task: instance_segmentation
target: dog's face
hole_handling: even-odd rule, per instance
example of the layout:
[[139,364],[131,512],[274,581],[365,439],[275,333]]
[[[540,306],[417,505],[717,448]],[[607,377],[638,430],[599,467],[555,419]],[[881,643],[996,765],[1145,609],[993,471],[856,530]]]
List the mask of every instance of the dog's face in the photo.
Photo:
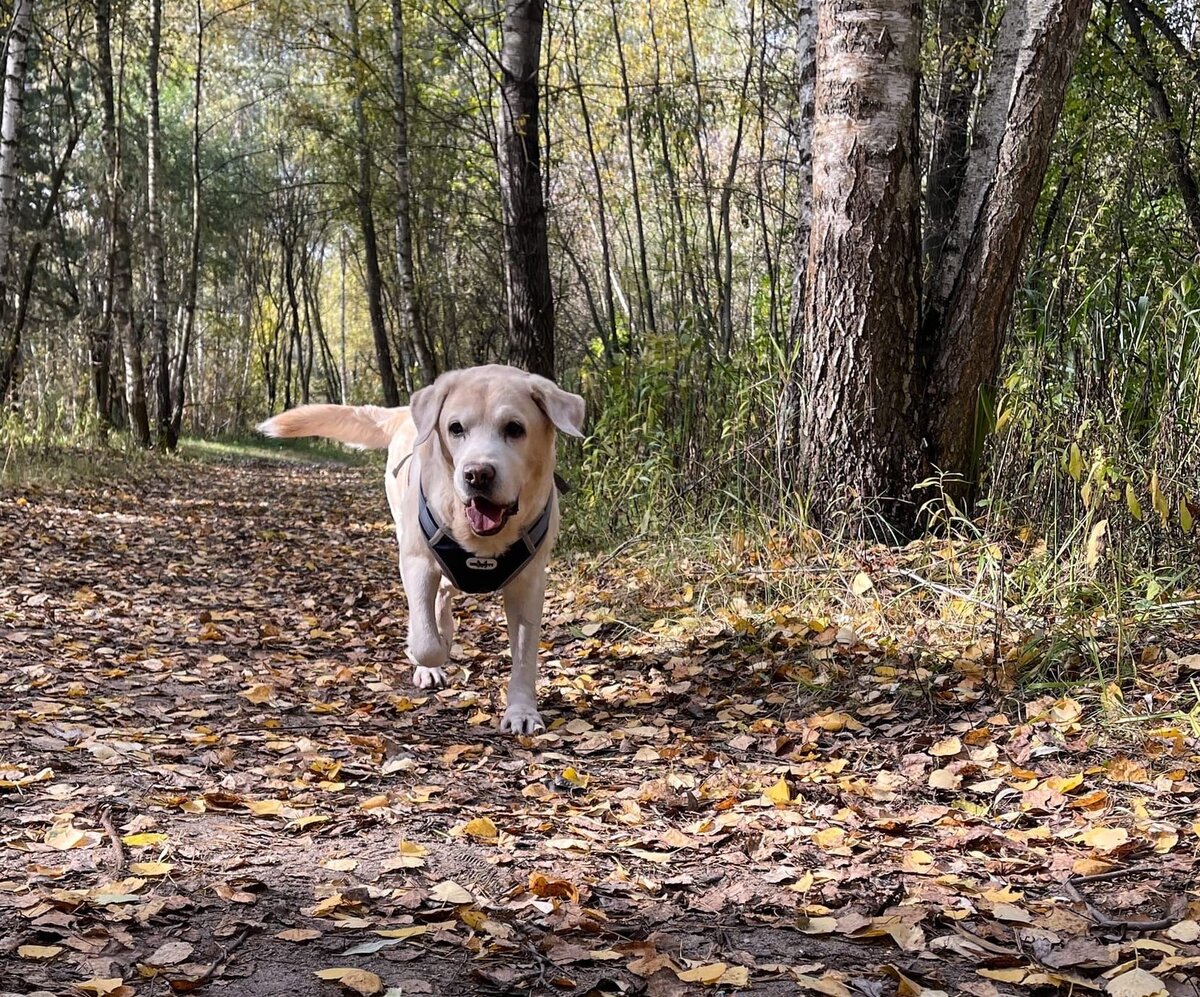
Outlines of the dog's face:
[[412,395],[411,408],[417,432],[416,446],[436,432],[440,449],[451,469],[453,488],[471,531],[482,538],[497,535],[523,508],[527,515],[539,515],[553,471],[556,429],[581,437],[584,400],[561,389],[547,379],[509,367],[492,365],[451,372]]

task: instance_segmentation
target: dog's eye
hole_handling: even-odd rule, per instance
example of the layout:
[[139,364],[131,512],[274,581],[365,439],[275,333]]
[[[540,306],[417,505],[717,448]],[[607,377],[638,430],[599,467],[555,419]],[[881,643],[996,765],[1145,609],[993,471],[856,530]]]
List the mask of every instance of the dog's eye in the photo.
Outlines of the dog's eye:
[[519,439],[525,435],[525,429],[523,425],[515,421],[511,421],[506,424],[504,431],[505,436],[511,439]]
[[449,424],[448,429],[451,436],[458,438],[464,435],[465,431],[461,423],[457,421],[454,421]]

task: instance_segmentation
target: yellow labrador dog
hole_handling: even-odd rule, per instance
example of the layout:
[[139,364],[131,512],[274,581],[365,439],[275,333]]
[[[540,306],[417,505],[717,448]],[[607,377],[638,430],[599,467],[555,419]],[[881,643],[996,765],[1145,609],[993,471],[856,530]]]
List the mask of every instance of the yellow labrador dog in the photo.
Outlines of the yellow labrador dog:
[[502,592],[511,647],[512,667],[501,730],[529,734],[545,728],[536,706],[537,659],[548,559],[560,525],[554,476],[556,431],[581,437],[585,402],[547,379],[509,366],[491,365],[448,372],[412,395],[409,407],[304,405],[262,422],[258,431],[273,437],[323,436],[363,448],[388,449],[385,489],[397,531],[400,570],[409,606],[408,650],[417,687],[434,689],[447,683],[444,668],[452,646],[453,622],[450,599],[455,591]]

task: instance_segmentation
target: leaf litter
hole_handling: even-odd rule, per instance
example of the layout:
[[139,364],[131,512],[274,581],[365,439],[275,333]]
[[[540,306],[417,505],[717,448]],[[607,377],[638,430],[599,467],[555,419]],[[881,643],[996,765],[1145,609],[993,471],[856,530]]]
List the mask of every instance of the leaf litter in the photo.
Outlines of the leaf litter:
[[112,478],[50,490],[28,485],[0,500],[0,690],[6,699],[0,734],[0,993],[188,993],[218,982],[226,993],[771,994],[1195,994],[1200,973],[1200,823],[1197,733],[1172,710],[1200,671],[1196,633],[1182,630],[1143,648],[1135,689],[1145,720],[1113,724],[1123,691],[1023,694],[1006,678],[1026,647],[1017,633],[946,641],[935,664],[930,641],[955,632],[943,617],[909,618],[900,637],[878,625],[894,552],[876,551],[846,569],[848,596],[874,613],[755,602],[755,591],[697,606],[704,565],[686,565],[666,584],[636,559],[563,556],[554,572],[543,637],[545,735],[514,740],[495,731],[508,650],[494,601],[460,598],[454,686],[435,695],[412,688],[403,654],[405,608],[375,471],[332,465],[245,461],[173,465],[130,482]]

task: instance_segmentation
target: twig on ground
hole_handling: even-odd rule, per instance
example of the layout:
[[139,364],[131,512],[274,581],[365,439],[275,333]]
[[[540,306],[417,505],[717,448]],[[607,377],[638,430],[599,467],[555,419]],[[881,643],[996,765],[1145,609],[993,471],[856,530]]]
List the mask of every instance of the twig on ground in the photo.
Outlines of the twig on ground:
[[124,871],[126,863],[125,852],[120,836],[113,823],[111,815],[111,808],[107,805],[103,805],[98,812],[98,821],[111,842],[111,850],[113,870],[113,875],[119,875]]
[[1082,884],[1112,880],[1139,873],[1145,873],[1153,871],[1143,866],[1126,869],[1114,870],[1087,876],[1073,876],[1065,879],[1063,886],[1069,897],[1084,906],[1088,916],[1097,926],[1109,929],[1118,929],[1124,932],[1146,932],[1164,930],[1178,921],[1186,902],[1183,897],[1176,897],[1171,904],[1170,913],[1164,918],[1149,920],[1115,918],[1099,908],[1081,894],[1077,886]]

